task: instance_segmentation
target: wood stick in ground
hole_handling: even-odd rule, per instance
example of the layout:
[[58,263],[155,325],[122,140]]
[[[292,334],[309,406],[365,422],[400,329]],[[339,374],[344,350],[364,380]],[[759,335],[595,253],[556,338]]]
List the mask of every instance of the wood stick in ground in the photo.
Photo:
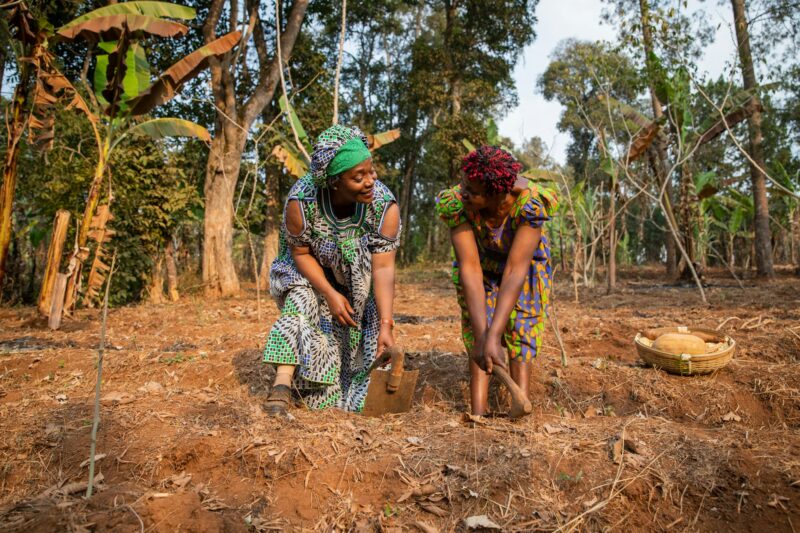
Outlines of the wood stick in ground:
[[94,478],[95,456],[97,435],[100,419],[100,398],[102,378],[102,366],[104,353],[109,291],[115,266],[116,256],[116,248],[113,254],[105,289],[101,322],[101,328],[97,367],[97,375],[95,391],[94,411],[89,458],[89,476],[86,495],[86,499],[92,496]]
[[[567,352],[558,328],[557,317],[553,300],[554,296],[554,291],[551,292],[549,296],[550,299],[546,307],[546,316],[551,319],[551,325],[560,348],[562,368],[568,366]],[[554,270],[551,279],[551,284],[554,284],[555,278],[555,272]]]

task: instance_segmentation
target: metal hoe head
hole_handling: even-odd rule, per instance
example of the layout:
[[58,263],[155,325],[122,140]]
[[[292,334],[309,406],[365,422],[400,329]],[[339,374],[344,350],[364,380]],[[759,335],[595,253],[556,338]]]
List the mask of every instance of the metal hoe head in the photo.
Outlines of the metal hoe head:
[[[371,366],[369,372],[371,376],[364,407],[362,413],[367,416],[378,416],[389,413],[401,413],[410,410],[419,370],[404,371],[404,352],[400,347],[394,346],[386,349]],[[391,369],[387,371],[377,368],[391,360]]]

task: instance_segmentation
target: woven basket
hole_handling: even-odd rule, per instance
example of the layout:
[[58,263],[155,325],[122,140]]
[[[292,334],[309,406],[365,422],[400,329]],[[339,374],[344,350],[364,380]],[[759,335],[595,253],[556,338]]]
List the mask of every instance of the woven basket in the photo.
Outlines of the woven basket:
[[[737,343],[730,337],[714,330],[681,326],[679,327],[660,328],[638,333],[634,340],[639,356],[647,363],[654,367],[663,369],[672,374],[687,375],[708,374],[720,369],[727,365],[732,358]],[[714,352],[700,355],[692,355],[686,354],[676,355],[658,350],[647,344],[656,337],[665,333],[697,333],[706,338],[715,337],[723,346]]]

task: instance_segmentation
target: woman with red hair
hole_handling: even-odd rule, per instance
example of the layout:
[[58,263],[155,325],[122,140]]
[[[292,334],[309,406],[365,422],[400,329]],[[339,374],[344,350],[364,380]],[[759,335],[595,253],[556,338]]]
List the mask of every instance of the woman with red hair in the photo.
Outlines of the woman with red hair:
[[527,395],[529,385],[530,363],[536,356],[541,345],[547,299],[552,274],[549,244],[541,228],[556,208],[556,199],[552,192],[538,187],[519,175],[521,166],[510,153],[497,147],[482,146],[462,159],[462,179],[460,184],[439,193],[436,200],[437,214],[449,225],[454,252],[453,278],[462,312],[462,337],[470,357],[471,393],[471,406],[473,415],[485,415],[488,410],[488,376],[495,365],[506,368],[506,351],[510,361],[510,375]]

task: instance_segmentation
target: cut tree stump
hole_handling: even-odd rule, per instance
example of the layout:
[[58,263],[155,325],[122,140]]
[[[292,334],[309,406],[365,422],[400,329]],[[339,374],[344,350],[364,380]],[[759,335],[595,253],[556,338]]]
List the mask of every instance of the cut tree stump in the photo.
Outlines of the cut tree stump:
[[63,308],[64,310],[64,297],[66,290],[68,278],[68,274],[57,273],[52,295],[48,326],[53,330],[59,329],[61,323]]
[[53,290],[61,260],[65,241],[71,215],[67,210],[59,210],[55,216],[53,233],[48,250],[47,260],[41,289],[38,302],[38,309],[41,314],[48,317],[50,314]]

